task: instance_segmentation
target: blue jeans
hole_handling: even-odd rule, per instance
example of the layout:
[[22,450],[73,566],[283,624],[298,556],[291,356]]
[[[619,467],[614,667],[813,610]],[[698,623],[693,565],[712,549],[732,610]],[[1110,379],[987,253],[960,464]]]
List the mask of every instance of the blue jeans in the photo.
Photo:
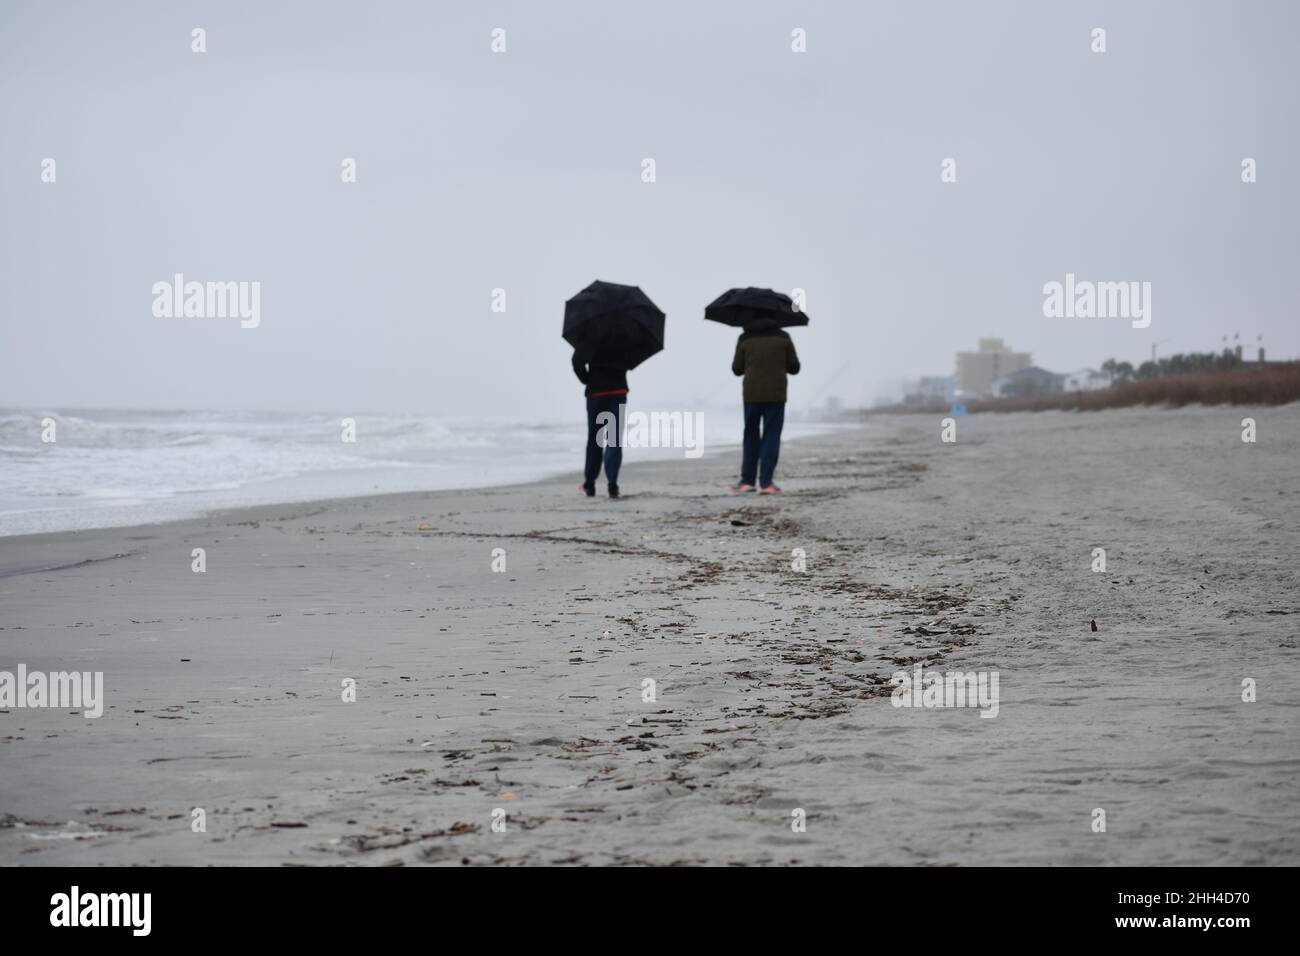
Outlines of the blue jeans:
[[756,471],[760,488],[772,484],[775,469],[778,461],[785,402],[754,402],[744,404],[744,433],[742,463],[740,482],[755,485]]
[[[599,476],[603,462],[606,478],[610,484],[617,484],[622,458],[621,444],[623,417],[621,409],[627,399],[626,395],[587,397],[588,438],[586,449],[584,479],[586,484],[593,485]],[[597,420],[602,413],[612,414],[614,419]],[[601,438],[605,438],[605,446],[601,446]]]

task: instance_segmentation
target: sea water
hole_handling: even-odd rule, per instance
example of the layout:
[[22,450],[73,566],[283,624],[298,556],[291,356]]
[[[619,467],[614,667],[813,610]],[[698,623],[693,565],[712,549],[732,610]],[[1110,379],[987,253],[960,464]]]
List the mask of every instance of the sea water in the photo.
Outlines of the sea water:
[[[580,404],[573,420],[523,424],[505,419],[467,419],[398,414],[344,415],[253,412],[50,409],[0,409],[0,535],[119,526],[187,518],[218,509],[384,493],[494,486],[572,473],[578,481],[586,441]],[[704,411],[705,453],[735,447],[741,439],[739,407]],[[627,449],[624,462],[685,457],[681,448]],[[792,438],[820,430],[820,426],[787,421],[785,435]],[[349,416],[354,422],[355,441],[345,441]],[[630,472],[620,482],[631,490],[636,481]]]

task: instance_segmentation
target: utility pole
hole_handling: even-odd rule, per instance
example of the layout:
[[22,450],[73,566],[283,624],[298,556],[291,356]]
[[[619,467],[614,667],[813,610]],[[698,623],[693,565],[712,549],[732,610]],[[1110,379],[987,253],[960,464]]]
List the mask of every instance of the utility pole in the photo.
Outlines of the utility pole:
[[1156,354],[1157,346],[1161,344],[1166,344],[1173,340],[1169,339],[1165,339],[1158,342],[1153,342],[1151,346],[1151,361],[1154,365],[1156,361]]

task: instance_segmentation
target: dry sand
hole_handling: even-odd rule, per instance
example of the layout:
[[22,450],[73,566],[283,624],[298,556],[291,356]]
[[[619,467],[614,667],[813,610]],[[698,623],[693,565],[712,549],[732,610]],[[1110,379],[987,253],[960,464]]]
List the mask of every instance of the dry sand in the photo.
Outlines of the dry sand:
[[[278,506],[165,525],[0,540],[0,670],[103,670],[107,707],[97,721],[61,709],[0,712],[0,864],[794,863],[817,864],[1300,864],[1300,477],[1300,408],[1213,408],[967,416],[950,446],[930,416],[892,417],[785,448],[782,497],[730,496],[734,456],[626,467],[623,501],[580,497],[576,477],[519,487]],[[933,667],[1000,672],[1000,713],[893,708],[888,676],[919,659]],[[1240,442],[1240,419],[1257,419],[1259,442]],[[193,547],[207,549],[207,573],[191,572]],[[1089,570],[1096,546],[1107,548],[1107,573]],[[491,572],[492,548],[505,548],[507,572]],[[1241,701],[1245,677],[1258,681],[1258,702]],[[1106,809],[1107,832],[1091,832],[1093,808]],[[342,679],[356,679],[357,702],[341,701]],[[806,810],[807,832],[791,832],[792,809]],[[807,573],[791,570],[793,548],[807,551]],[[657,702],[642,702],[642,679],[657,681]],[[194,807],[206,810],[206,833],[191,832]],[[493,809],[506,810],[506,832],[491,831]]]

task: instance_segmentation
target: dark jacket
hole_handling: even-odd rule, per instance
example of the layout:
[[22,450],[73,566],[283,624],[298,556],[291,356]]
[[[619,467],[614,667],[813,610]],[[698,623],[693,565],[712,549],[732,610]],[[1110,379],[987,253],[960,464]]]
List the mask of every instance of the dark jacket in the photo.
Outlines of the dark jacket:
[[800,365],[791,337],[772,320],[762,320],[748,326],[738,340],[732,367],[734,374],[743,376],[743,402],[785,402],[787,398],[787,374],[798,374]]
[[584,394],[589,397],[594,393],[628,391],[626,371],[622,369],[598,364],[589,364],[584,356],[575,351],[572,361],[573,369],[577,377],[586,387]]

